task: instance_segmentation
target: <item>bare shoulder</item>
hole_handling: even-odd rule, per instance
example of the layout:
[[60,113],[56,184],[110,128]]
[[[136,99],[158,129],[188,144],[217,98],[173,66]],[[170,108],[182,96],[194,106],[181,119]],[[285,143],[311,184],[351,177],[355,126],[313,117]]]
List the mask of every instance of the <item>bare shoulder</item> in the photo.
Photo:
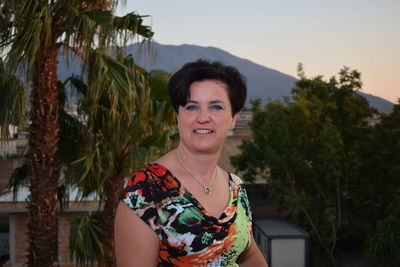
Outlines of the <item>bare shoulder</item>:
[[117,265],[120,267],[131,266],[156,266],[159,252],[159,241],[158,237],[154,231],[141,219],[124,203],[120,202],[116,211],[114,228],[115,236],[115,245],[117,261]]
[[173,152],[171,151],[162,156],[158,159],[153,162],[156,163],[163,165],[166,168],[170,170],[172,170],[175,168],[176,164],[176,158]]

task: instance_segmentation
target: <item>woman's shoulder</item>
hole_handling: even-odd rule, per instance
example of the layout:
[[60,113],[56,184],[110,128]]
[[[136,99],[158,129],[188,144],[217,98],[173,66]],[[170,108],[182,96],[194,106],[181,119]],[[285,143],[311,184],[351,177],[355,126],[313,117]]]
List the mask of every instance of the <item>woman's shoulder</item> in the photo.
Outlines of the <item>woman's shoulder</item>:
[[171,173],[167,168],[162,165],[158,163],[149,163],[144,166],[136,171],[131,175],[129,180],[127,186],[131,185],[144,184],[153,184],[162,185],[162,184],[167,182],[171,182],[172,178],[173,178]]
[[158,202],[173,195],[170,194],[177,190],[173,189],[178,189],[179,185],[176,180],[168,169],[162,165],[158,163],[149,163],[138,170],[131,175],[125,188],[125,192],[137,192],[150,201],[154,201]]

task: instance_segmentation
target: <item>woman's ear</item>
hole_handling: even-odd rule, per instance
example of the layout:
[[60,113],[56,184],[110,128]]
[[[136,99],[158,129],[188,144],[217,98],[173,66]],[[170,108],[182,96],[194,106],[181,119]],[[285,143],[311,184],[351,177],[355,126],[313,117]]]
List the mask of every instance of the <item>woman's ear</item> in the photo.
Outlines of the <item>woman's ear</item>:
[[235,126],[237,120],[239,116],[239,112],[235,113],[233,116],[232,123],[230,129],[231,130],[233,130]]

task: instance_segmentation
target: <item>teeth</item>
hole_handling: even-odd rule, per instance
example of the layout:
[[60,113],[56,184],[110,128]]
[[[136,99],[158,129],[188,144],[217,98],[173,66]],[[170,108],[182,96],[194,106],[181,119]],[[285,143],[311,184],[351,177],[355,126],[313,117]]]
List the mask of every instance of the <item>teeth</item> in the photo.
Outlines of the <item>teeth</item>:
[[210,130],[200,129],[202,130],[195,130],[195,133],[201,134],[205,134],[213,132]]

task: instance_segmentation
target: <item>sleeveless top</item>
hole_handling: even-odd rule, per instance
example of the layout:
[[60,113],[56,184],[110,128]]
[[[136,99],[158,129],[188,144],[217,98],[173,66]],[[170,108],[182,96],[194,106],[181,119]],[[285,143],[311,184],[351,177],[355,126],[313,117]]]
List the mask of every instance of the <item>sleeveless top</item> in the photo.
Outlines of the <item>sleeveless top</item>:
[[242,180],[229,172],[229,179],[230,197],[229,202],[222,215],[218,218],[213,217],[191,194],[170,171],[160,164],[153,163],[147,165],[132,175],[128,182],[121,198],[124,203],[134,211],[158,236],[160,241],[159,248],[158,266],[239,266],[238,262],[240,254],[249,247],[251,239],[251,213],[246,192],[241,186]]

